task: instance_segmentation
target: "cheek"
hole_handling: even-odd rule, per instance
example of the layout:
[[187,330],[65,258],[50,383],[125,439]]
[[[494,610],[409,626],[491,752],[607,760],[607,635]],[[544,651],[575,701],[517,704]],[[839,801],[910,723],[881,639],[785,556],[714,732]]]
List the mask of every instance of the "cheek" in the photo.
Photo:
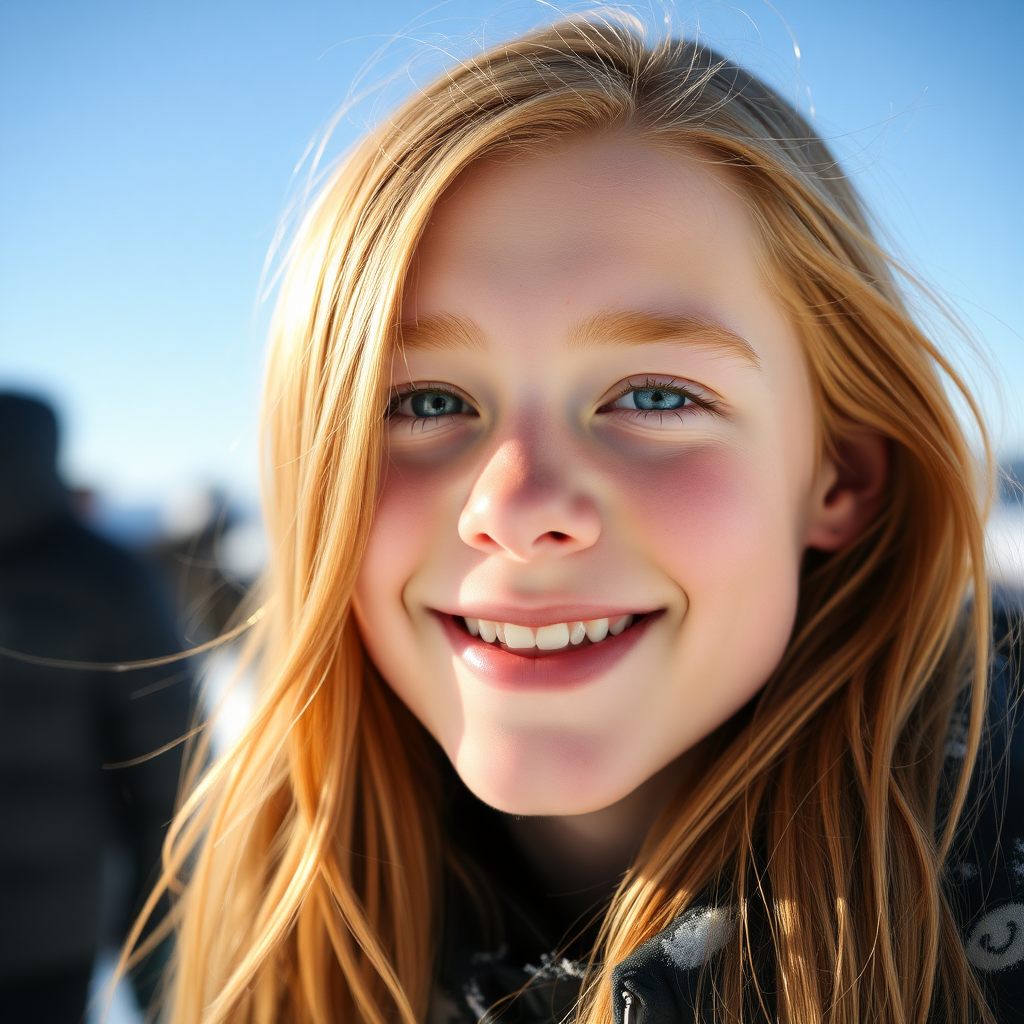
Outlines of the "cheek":
[[430,529],[429,516],[422,515],[409,488],[395,484],[393,470],[382,489],[362,562],[356,589],[357,599],[362,615],[371,627],[382,614],[392,616],[400,609],[401,594],[405,582],[414,570],[424,549]]
[[756,562],[777,555],[793,556],[791,503],[787,499],[778,474],[756,456],[730,447],[716,446],[684,453],[658,463],[624,465],[620,493],[623,497],[623,513],[637,535],[641,536],[653,560],[674,571],[673,578],[710,580],[733,568],[750,567],[751,554],[757,552]]
[[785,649],[795,616],[801,552],[795,541],[795,506],[782,474],[762,452],[747,452],[733,448],[711,447],[682,454],[659,467],[631,468],[624,492],[630,496],[622,510],[650,560],[686,594],[688,605],[679,652],[699,677],[709,673],[750,693],[770,675]]
[[389,681],[405,673],[405,667],[399,664],[404,653],[412,649],[414,624],[410,621],[402,598],[409,582],[435,553],[448,521],[446,490],[435,471],[390,465],[380,493],[355,589],[355,610],[364,642],[375,663]]
[[386,463],[386,474],[381,486],[357,588],[361,600],[373,597],[374,605],[390,607],[394,615],[403,613],[403,594],[408,583],[417,573],[436,572],[440,563],[447,566],[461,546],[458,531],[459,517],[478,471],[471,436],[468,440],[463,432],[453,432],[449,439],[410,453],[399,444]]
[[422,610],[420,619],[412,618],[403,598],[412,582],[436,559],[441,537],[449,526],[452,488],[441,485],[437,471],[390,465],[380,494],[355,589],[353,609],[366,650],[384,680],[428,730],[441,742],[461,729],[461,715],[456,692],[439,684],[435,669],[444,662],[431,659],[431,626]]

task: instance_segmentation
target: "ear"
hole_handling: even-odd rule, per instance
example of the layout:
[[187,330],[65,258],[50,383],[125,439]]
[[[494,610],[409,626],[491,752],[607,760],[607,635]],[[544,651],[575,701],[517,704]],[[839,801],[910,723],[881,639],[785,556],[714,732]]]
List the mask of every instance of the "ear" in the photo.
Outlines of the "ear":
[[881,507],[889,466],[889,441],[881,435],[865,431],[847,435],[840,442],[836,459],[824,458],[812,493],[805,540],[805,546],[825,551],[836,551],[855,540],[874,518]]

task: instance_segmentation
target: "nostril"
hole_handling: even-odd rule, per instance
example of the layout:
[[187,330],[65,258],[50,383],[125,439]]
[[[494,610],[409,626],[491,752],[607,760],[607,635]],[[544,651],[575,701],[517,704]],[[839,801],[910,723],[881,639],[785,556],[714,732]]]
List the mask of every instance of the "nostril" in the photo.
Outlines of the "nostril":
[[570,538],[567,534],[557,531],[550,531],[547,535],[557,542],[562,542],[567,540]]

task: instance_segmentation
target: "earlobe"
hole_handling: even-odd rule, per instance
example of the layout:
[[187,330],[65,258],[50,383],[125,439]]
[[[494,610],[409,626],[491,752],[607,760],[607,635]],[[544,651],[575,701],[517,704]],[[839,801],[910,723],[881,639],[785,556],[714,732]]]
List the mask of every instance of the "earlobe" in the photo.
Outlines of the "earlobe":
[[825,551],[836,551],[853,542],[877,515],[882,505],[889,467],[889,440],[873,432],[860,432],[846,436],[839,442],[837,457],[824,459],[812,495],[805,546]]

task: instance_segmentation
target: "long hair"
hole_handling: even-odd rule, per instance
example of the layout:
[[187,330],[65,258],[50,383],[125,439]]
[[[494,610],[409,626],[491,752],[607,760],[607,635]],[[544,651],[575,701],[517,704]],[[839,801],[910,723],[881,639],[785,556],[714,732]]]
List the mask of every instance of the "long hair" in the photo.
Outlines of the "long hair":
[[[986,698],[989,612],[983,557],[984,480],[945,391],[950,384],[978,414],[964,385],[907,310],[897,269],[874,240],[857,197],[824,143],[780,95],[702,45],[670,37],[649,45],[638,22],[604,15],[566,19],[463,62],[417,93],[363,140],[325,183],[293,245],[272,330],[265,400],[265,509],[272,550],[258,662],[263,696],[242,737],[195,784],[168,836],[161,887],[178,894],[172,921],[178,933],[167,1009],[174,1024],[425,1021],[430,1000],[445,853],[430,741],[369,664],[349,609],[378,491],[388,387],[407,270],[432,208],[461,171],[485,156],[547,145],[577,133],[626,132],[644,144],[698,152],[731,176],[757,228],[763,270],[796,327],[811,371],[823,453],[841,458],[843,437],[868,429],[890,439],[891,466],[883,510],[862,536],[838,554],[806,556],[796,625],[782,662],[753,703],[713,737],[713,765],[661,815],[607,911],[578,1012],[581,1024],[611,1020],[610,970],[711,886],[734,906],[740,927],[713,984],[719,1019],[739,1020],[765,983],[748,920],[759,902],[772,945],[771,997],[784,1021],[923,1023],[933,1012],[957,1021],[987,1017],[942,890],[943,869],[979,745]],[[954,701],[969,691],[968,751],[942,821],[937,810],[943,744]]]

